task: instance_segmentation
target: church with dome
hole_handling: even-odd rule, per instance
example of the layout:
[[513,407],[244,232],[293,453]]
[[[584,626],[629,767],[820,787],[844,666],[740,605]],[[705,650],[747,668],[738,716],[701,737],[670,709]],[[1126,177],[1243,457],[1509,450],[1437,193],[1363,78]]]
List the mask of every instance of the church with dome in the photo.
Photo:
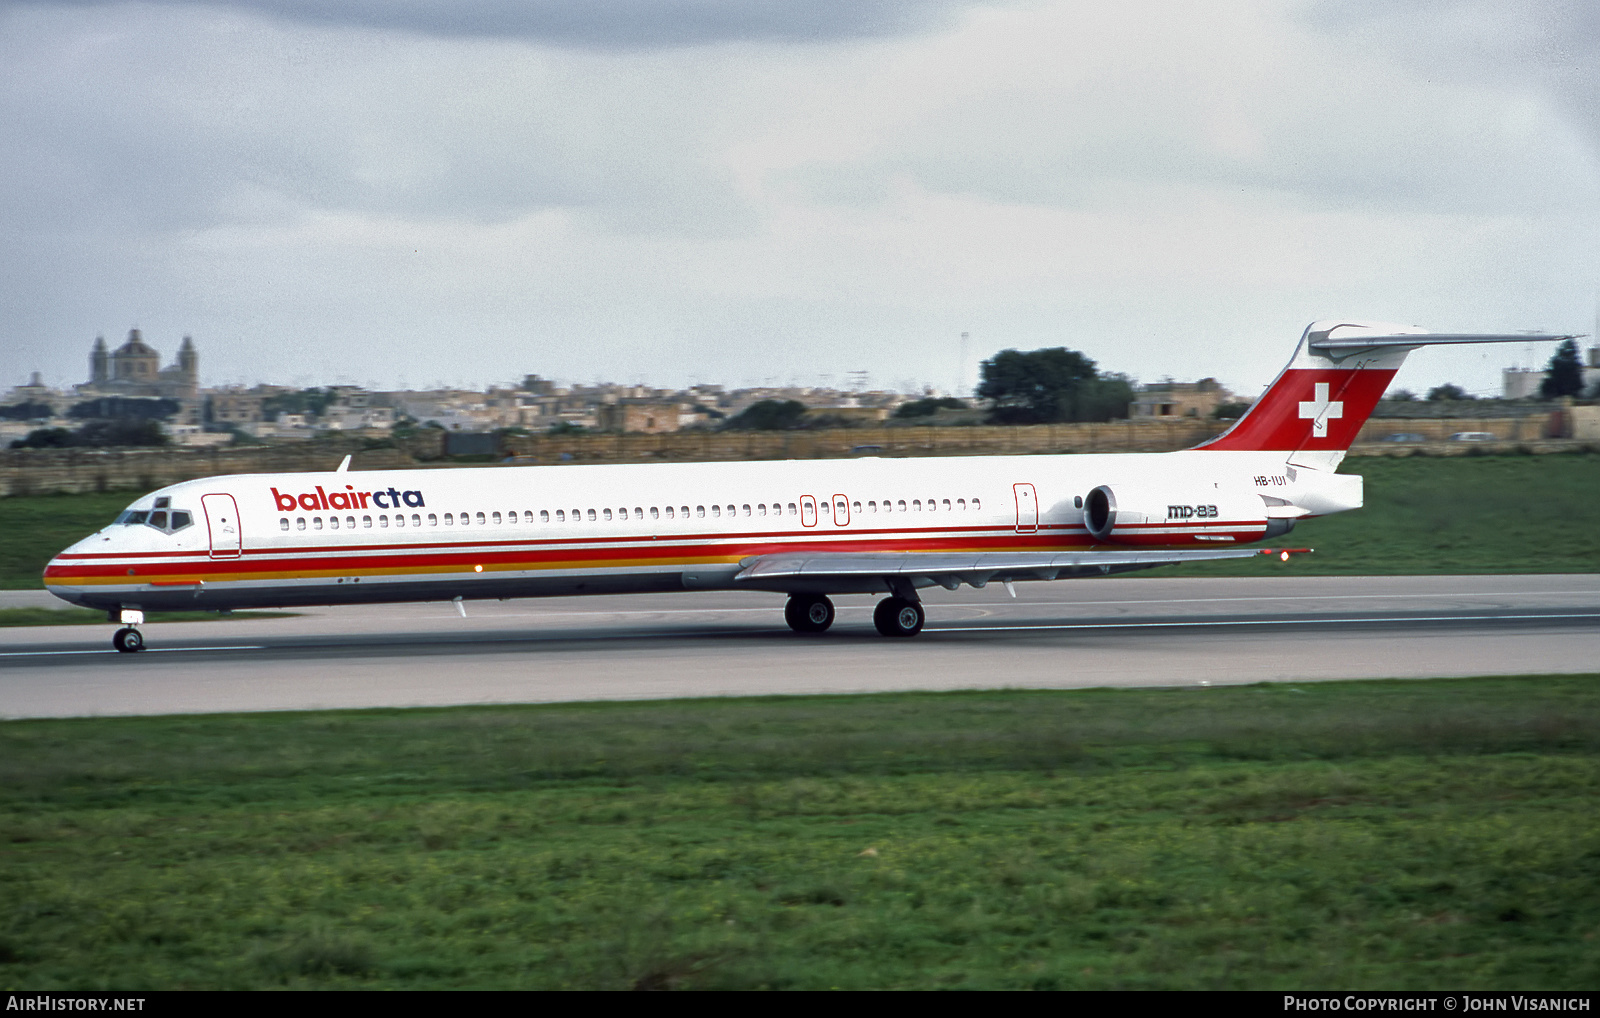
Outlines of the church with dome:
[[76,387],[81,395],[152,397],[192,401],[198,394],[198,356],[191,337],[184,336],[174,364],[162,369],[159,352],[144,342],[138,329],[132,329],[124,345],[109,351],[103,337],[97,338],[90,354],[90,377],[88,382]]

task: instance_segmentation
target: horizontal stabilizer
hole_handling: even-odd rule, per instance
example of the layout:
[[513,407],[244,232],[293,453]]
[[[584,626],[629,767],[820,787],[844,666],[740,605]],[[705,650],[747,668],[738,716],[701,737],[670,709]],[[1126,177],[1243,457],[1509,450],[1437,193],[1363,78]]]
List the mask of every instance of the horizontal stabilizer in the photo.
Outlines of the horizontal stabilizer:
[[1498,334],[1452,334],[1430,333],[1379,335],[1348,334],[1337,336],[1322,333],[1312,335],[1307,345],[1314,350],[1340,352],[1382,348],[1413,348],[1432,345],[1561,341],[1581,337],[1577,335],[1530,333]]

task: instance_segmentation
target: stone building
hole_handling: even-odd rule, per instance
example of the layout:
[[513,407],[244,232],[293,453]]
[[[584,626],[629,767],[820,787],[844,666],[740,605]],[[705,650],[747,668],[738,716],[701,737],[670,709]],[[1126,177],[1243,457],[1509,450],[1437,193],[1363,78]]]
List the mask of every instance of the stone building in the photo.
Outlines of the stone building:
[[1140,387],[1128,409],[1132,420],[1178,417],[1208,418],[1220,404],[1234,401],[1233,395],[1214,378],[1205,378],[1193,383],[1163,382]]
[[624,399],[601,404],[595,409],[596,424],[601,430],[652,434],[677,431],[681,423],[678,403],[646,399]]
[[198,395],[198,356],[191,337],[184,336],[175,364],[161,369],[159,352],[144,342],[138,329],[132,329],[125,343],[114,351],[109,351],[103,337],[97,338],[90,354],[90,377],[87,383],[77,387],[82,395],[94,397],[114,395],[192,400]]

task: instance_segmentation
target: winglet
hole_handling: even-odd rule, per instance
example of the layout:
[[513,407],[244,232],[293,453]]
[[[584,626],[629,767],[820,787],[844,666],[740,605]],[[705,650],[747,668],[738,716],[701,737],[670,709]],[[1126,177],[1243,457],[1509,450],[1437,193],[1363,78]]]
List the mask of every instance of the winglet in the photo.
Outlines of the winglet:
[[352,455],[347,454],[336,469],[335,473],[340,473],[347,472],[352,460]]

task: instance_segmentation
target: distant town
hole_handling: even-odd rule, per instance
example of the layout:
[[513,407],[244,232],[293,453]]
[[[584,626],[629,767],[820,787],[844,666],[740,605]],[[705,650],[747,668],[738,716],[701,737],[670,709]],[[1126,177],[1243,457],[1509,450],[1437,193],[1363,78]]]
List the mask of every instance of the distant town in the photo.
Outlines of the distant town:
[[[162,367],[162,356],[135,328],[115,350],[99,337],[90,348],[88,379],[66,391],[44,385],[37,371],[27,383],[13,387],[0,410],[0,445],[152,445],[207,446],[301,441],[331,432],[380,437],[422,427],[467,434],[584,431],[658,434],[688,429],[834,427],[902,422],[920,424],[1025,423],[1027,416],[1007,418],[997,410],[1000,400],[957,398],[930,390],[919,394],[820,387],[759,387],[732,389],[708,383],[677,390],[615,384],[561,386],[531,373],[516,385],[479,390],[375,391],[349,385],[301,388],[269,384],[200,388],[198,348],[190,336],[183,336],[172,363]],[[1212,378],[1138,385],[1119,375],[1097,376],[1088,362],[1089,384],[1099,385],[1098,419],[1149,420],[1238,416],[1250,405]],[[1503,373],[1502,401],[1531,402],[1554,395],[1595,396],[1600,388],[1600,345],[1586,350],[1582,363],[1557,365],[1563,357],[1576,363],[1579,354],[1575,346],[1558,353],[1547,369],[1507,368]],[[1426,400],[1455,402],[1471,399],[1456,386],[1432,389]],[[1392,393],[1389,400],[1401,403],[1424,400],[1410,393]],[[1551,379],[1560,375],[1565,392],[1552,392]]]

